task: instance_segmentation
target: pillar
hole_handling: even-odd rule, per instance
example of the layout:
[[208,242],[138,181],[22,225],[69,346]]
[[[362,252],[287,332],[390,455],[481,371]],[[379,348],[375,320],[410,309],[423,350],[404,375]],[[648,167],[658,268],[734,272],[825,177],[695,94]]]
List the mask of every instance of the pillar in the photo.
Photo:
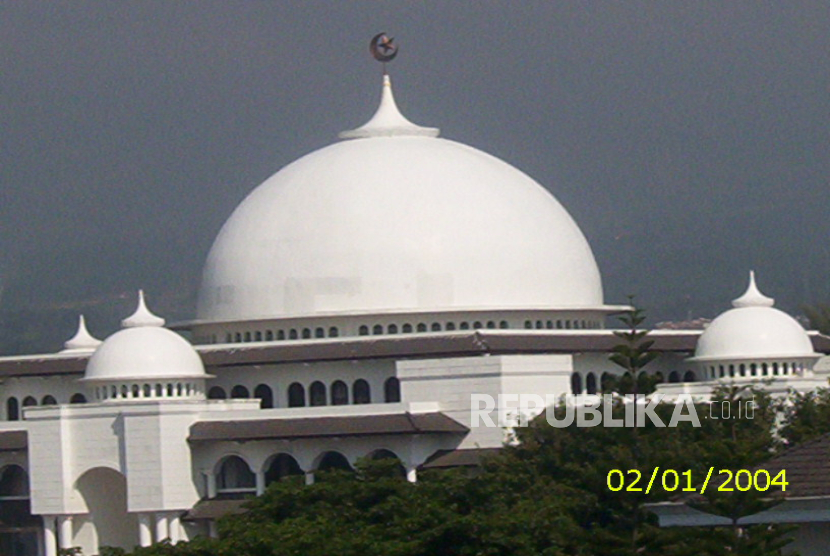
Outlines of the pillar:
[[206,478],[207,490],[207,497],[210,499],[215,498],[217,494],[217,489],[216,478],[215,474],[209,472],[205,474]]
[[150,514],[144,513],[138,514],[139,536],[139,542],[141,547],[147,547],[151,545],[152,541],[151,518]]
[[208,521],[208,533],[209,537],[214,539],[218,538],[218,531],[216,521],[212,519]]
[[417,467],[415,466],[409,466],[406,470],[406,475],[407,481],[413,483],[417,482]]
[[156,515],[156,542],[160,542],[166,539],[170,538],[169,525],[167,514],[160,513]]
[[266,487],[265,480],[265,474],[262,470],[256,473],[256,492],[257,496],[261,496],[265,491]]
[[56,533],[55,516],[47,515],[43,516],[44,534],[44,548],[45,556],[57,556],[57,540]]
[[314,480],[315,480],[313,472],[306,472],[305,475],[305,483],[306,485],[310,485],[314,484]]
[[169,530],[171,543],[175,544],[182,540],[181,531],[181,527],[180,516],[177,514],[175,514],[170,517],[169,524]]
[[73,538],[72,515],[65,515],[57,517],[58,523],[58,535],[59,545],[61,549],[65,549],[72,548],[73,544]]

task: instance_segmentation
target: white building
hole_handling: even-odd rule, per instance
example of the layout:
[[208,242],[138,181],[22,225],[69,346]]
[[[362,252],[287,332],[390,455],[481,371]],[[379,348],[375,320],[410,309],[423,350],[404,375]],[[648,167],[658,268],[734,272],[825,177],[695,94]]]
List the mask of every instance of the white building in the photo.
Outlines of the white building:
[[[289,474],[304,474],[308,482],[320,468],[351,466],[361,457],[398,457],[409,480],[416,480],[419,468],[474,464],[480,451],[502,445],[503,429],[470,426],[471,394],[596,393],[605,374],[619,372],[606,358],[617,339],[606,327],[607,316],[625,307],[604,303],[600,274],[587,241],[565,209],[539,183],[504,162],[469,146],[439,138],[437,129],[415,126],[398,112],[386,77],[379,109],[367,124],[342,134],[342,140],[291,163],[253,191],[232,214],[214,242],[206,264],[196,320],[166,328],[140,297],[137,312],[122,322],[124,328],[101,343],[87,333],[82,319],[78,332],[60,353],[0,358],[2,418],[0,438],[0,552],[6,556],[55,555],[58,547],[80,546],[88,555],[107,545],[129,548],[170,538],[173,542],[212,532],[214,518],[233,507],[240,495],[261,493],[269,483]],[[666,392],[692,391],[704,396],[716,381],[770,378],[783,387],[812,388],[827,381],[814,364],[829,344],[762,300],[752,284],[735,309],[719,317],[699,340],[700,330],[653,332],[660,358],[649,369],[666,377]],[[769,350],[769,338],[781,338],[780,349]],[[189,330],[192,344],[172,330]]]

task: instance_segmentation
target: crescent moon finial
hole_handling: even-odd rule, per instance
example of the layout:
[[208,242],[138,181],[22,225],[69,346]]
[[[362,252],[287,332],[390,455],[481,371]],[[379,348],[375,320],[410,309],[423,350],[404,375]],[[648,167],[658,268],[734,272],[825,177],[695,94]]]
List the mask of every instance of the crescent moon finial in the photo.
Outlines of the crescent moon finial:
[[385,32],[381,32],[373,37],[370,42],[370,52],[375,59],[385,64],[395,58],[398,52],[398,46],[394,42],[394,38],[388,36]]

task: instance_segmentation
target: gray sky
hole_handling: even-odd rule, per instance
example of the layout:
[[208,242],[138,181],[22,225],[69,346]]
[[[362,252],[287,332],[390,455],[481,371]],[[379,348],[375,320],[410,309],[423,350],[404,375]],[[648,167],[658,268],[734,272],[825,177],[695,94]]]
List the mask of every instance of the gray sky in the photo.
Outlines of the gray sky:
[[93,333],[107,334],[132,307],[134,290],[142,286],[158,311],[173,319],[192,316],[202,262],[219,227],[249,191],[287,163],[334,140],[339,131],[364,123],[376,107],[380,68],[367,54],[368,38],[385,30],[399,41],[401,52],[390,68],[401,110],[415,123],[440,127],[444,137],[467,143],[507,160],[550,189],[572,214],[591,243],[603,275],[607,302],[623,302],[631,292],[656,320],[715,315],[743,290],[749,268],[757,270],[760,288],[794,313],[802,304],[830,300],[830,219],[827,215],[830,148],[830,5],[826,2],[440,2],[252,1],[40,2],[0,3],[0,127],[0,343],[6,350],[53,349],[73,331],[74,313],[87,311]]

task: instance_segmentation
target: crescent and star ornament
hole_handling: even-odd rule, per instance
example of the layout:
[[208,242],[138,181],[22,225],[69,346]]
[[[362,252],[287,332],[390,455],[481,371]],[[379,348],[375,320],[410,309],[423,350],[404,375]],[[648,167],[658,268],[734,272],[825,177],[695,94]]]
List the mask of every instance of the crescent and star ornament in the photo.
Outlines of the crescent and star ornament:
[[377,60],[384,63],[388,62],[395,58],[398,52],[398,48],[396,44],[394,44],[394,38],[387,36],[385,32],[382,32],[373,37],[370,42],[370,51],[373,57]]

